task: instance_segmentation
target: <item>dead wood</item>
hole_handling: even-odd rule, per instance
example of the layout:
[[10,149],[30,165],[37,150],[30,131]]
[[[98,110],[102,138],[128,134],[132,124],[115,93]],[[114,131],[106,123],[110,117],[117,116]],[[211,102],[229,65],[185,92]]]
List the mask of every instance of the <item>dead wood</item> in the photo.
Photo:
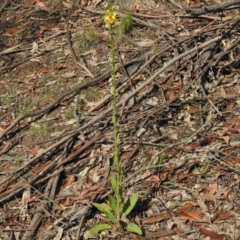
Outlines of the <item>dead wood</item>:
[[[202,8],[196,9],[187,8],[185,11],[186,11],[186,13],[191,15],[195,17],[205,14],[210,13],[214,13],[226,11],[228,10],[227,8],[232,6],[240,4],[240,1],[238,0],[231,0],[223,3],[210,6],[206,6]],[[236,6],[239,7],[240,7],[240,6]]]

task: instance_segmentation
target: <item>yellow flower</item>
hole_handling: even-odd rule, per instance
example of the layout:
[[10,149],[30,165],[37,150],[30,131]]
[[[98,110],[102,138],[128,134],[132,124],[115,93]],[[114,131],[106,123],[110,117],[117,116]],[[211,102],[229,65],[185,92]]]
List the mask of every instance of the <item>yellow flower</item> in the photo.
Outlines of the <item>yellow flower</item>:
[[111,10],[107,10],[107,11],[104,17],[105,26],[108,28],[112,25],[113,25],[117,22],[116,13]]

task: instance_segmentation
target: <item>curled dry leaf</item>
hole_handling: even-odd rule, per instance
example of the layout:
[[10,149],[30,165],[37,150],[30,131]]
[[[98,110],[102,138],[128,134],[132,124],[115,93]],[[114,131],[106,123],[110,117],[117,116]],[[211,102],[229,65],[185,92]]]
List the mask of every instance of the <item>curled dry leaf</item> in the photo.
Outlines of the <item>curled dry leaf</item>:
[[10,28],[8,29],[6,29],[5,33],[1,34],[1,36],[6,37],[12,37],[17,35],[18,34],[22,31],[22,29]]
[[220,136],[217,138],[222,139],[223,139],[227,145],[229,145],[230,139],[230,137],[228,136]]
[[215,194],[217,190],[218,186],[218,184],[216,183],[212,183],[214,184],[209,184],[209,186],[205,189],[205,193]]
[[72,184],[75,180],[75,176],[74,175],[70,175],[64,182],[65,183],[61,186],[61,190],[64,190],[65,189]]
[[205,199],[203,197],[199,196],[197,199],[197,201],[199,205],[199,206],[206,214],[208,212],[208,208],[206,204],[205,203]]
[[32,3],[36,6],[40,7],[42,9],[46,9],[46,6],[42,1],[38,0],[32,0]]
[[217,211],[218,215],[217,216],[214,220],[213,223],[216,224],[219,222],[223,220],[227,220],[232,218],[232,216],[229,212],[219,209]]
[[174,90],[170,89],[172,90],[169,90],[168,94],[168,98],[170,101],[174,99],[175,99],[175,94]]
[[24,190],[22,197],[22,207],[25,209],[27,209],[28,200],[30,199],[30,188],[29,190],[28,188]]
[[206,217],[204,213],[200,211],[196,210],[196,211],[193,210],[181,209],[181,211],[178,210],[176,213],[177,216],[183,219],[189,220],[192,221],[200,221],[205,220],[205,216]]
[[211,238],[211,239],[220,240],[224,240],[225,235],[223,234],[219,234],[214,230],[207,226],[202,226],[204,227],[200,227],[200,232],[204,235]]
[[39,144],[38,146],[37,144],[35,147],[31,149],[32,156],[36,156],[38,151],[40,148]]
[[32,172],[35,173],[39,172],[43,170],[48,167],[51,163],[52,162],[48,161],[47,162],[39,166],[35,167],[32,168]]
[[150,224],[163,221],[164,220],[168,219],[170,218],[169,214],[158,214],[160,215],[156,215],[148,218],[142,221],[144,225],[145,224]]

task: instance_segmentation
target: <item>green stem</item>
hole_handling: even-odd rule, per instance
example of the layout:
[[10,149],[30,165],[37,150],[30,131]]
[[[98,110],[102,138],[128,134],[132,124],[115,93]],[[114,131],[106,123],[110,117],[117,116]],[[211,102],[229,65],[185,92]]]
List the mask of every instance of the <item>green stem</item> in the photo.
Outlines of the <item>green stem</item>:
[[122,205],[122,199],[121,186],[120,186],[122,179],[121,163],[120,158],[119,137],[118,118],[117,97],[118,96],[116,80],[116,72],[117,70],[115,62],[115,51],[116,53],[115,46],[115,39],[112,27],[110,27],[111,41],[111,60],[112,76],[111,74],[112,80],[112,92],[113,96],[112,101],[113,110],[112,117],[113,128],[114,148],[115,152],[114,156],[113,169],[114,170],[117,184],[117,190],[115,187],[115,193],[114,191],[116,202],[117,200],[117,204],[118,214],[117,212],[118,218],[120,218]]

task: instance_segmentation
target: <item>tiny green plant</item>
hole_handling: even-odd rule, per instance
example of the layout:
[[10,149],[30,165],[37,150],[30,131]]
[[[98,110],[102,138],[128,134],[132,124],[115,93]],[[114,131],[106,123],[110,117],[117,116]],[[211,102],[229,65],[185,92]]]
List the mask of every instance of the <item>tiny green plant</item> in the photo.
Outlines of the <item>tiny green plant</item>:
[[99,90],[100,88],[96,86],[89,86],[89,87],[83,90],[81,90],[81,95],[85,97],[84,98],[88,101],[96,101],[101,95]]
[[200,162],[199,165],[194,168],[192,172],[194,174],[204,174],[206,171],[207,167],[207,163],[205,162]]
[[174,209],[181,207],[183,204],[180,200],[175,200],[177,201],[173,202],[172,206],[169,208]]
[[30,104],[27,104],[22,106],[18,109],[18,113],[20,114],[24,114],[30,111],[31,109],[31,108]]
[[136,224],[132,222],[129,222],[126,218],[132,211],[136,205],[138,198],[138,193],[133,194],[129,197],[125,197],[122,190],[121,183],[123,179],[123,172],[121,166],[121,154],[119,145],[120,137],[120,133],[118,125],[118,118],[117,97],[118,93],[117,91],[116,78],[116,74],[117,68],[115,64],[115,51],[116,53],[115,44],[115,37],[113,29],[113,25],[117,22],[116,14],[113,9],[112,5],[108,4],[108,9],[104,17],[104,21],[109,31],[111,38],[110,46],[111,50],[111,64],[112,72],[111,76],[112,82],[112,105],[113,109],[112,114],[113,131],[114,149],[115,150],[114,155],[112,169],[111,185],[113,190],[113,194],[108,196],[108,203],[92,203],[99,211],[105,214],[109,221],[108,223],[98,224],[91,228],[89,232],[90,236],[96,236],[99,232],[107,229],[111,229],[112,225],[111,224],[123,227],[127,231],[142,235],[142,231],[140,227]]
[[47,139],[47,138],[49,134],[50,128],[48,124],[46,123],[40,123],[38,124],[33,124],[30,129],[29,135],[33,138],[41,140],[43,140]]
[[12,96],[6,96],[3,101],[2,104],[5,105],[11,105],[13,103],[14,99]]
[[132,16],[129,14],[125,14],[127,15],[124,15],[121,19],[119,26],[119,30],[120,34],[124,34],[129,32],[131,30],[132,26]]
[[21,166],[24,161],[24,159],[20,158],[18,158],[18,160],[17,158],[13,164],[14,168],[17,169]]
[[157,165],[161,165],[165,163],[166,162],[166,158],[167,156],[164,152],[160,154],[159,154],[158,158],[158,162]]
[[74,47],[77,54],[80,54],[84,52],[84,51],[88,51],[91,47],[95,46],[100,43],[100,42],[102,39],[101,33],[98,28],[94,27],[90,27],[85,30],[85,31],[80,34],[79,33],[76,37],[76,44],[74,44]]

